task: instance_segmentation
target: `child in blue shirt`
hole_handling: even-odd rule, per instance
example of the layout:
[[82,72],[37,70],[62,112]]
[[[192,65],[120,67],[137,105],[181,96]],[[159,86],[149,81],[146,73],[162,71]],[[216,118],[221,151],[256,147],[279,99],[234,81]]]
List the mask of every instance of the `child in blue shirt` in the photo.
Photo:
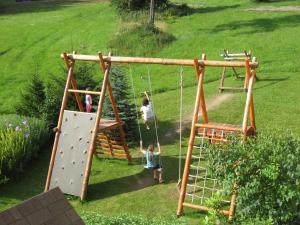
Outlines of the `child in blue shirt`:
[[[158,152],[154,152],[154,145],[152,144],[150,144],[146,150],[143,149],[142,142],[140,142],[140,150],[146,157],[147,164],[144,166],[146,169],[150,169],[153,170],[154,175],[154,179],[157,180],[158,178],[159,183],[163,183],[163,174],[161,165],[157,162],[156,158],[161,154],[161,150],[159,142],[158,144],[157,142]],[[157,172],[159,173],[159,177],[157,177]]]

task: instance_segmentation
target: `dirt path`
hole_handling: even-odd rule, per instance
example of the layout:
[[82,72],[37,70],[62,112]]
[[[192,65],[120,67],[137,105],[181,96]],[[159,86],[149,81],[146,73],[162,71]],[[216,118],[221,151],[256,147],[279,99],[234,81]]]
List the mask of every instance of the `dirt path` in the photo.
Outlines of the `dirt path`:
[[[206,104],[207,111],[211,111],[214,110],[220,106],[221,104],[230,100],[234,97],[234,94],[232,93],[222,93],[224,94],[220,94],[209,100]],[[180,121],[178,120],[174,126],[174,128],[170,129],[170,131],[165,134],[165,138],[169,139],[176,138],[178,135],[180,131]],[[191,125],[192,118],[193,116],[193,112],[185,115],[183,115],[182,122],[182,129],[184,130],[186,127]],[[202,112],[200,110],[199,116],[203,115],[202,114]]]
[[250,8],[245,11],[300,11],[300,6],[260,6],[262,7]]

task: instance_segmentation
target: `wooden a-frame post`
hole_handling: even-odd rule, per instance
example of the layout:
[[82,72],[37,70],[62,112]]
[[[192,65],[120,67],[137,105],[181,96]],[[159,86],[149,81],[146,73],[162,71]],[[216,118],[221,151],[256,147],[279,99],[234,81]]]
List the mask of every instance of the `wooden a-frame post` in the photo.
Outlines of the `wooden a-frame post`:
[[[186,194],[186,190],[191,161],[194,142],[195,138],[196,130],[196,126],[195,126],[198,120],[199,109],[201,104],[202,114],[207,116],[206,107],[205,108],[205,103],[206,102],[200,101],[204,99],[203,92],[203,80],[205,68],[203,65],[199,71],[199,66],[198,59],[194,60],[196,72],[198,78],[197,91],[195,103],[191,129],[189,141],[188,146],[187,155],[185,163],[183,176],[181,185],[180,194],[178,202],[177,213],[178,216],[182,214],[185,198]],[[205,55],[203,55],[202,58],[205,59]],[[207,117],[207,121],[208,123],[208,119]]]
[[70,64],[68,60],[66,60],[68,68],[68,74],[64,91],[63,98],[61,105],[57,127],[57,131],[56,132],[50,160],[50,162],[47,177],[45,188],[45,192],[49,190],[50,182],[52,174],[55,158],[57,150],[58,143],[61,131],[62,122],[63,118],[63,114],[66,107],[67,106],[68,90],[71,84],[71,79],[72,81],[74,66],[75,62],[73,59]]
[[[112,89],[109,78],[107,82],[107,86],[109,97],[112,107],[115,117],[115,118],[118,123],[118,128],[121,140],[123,146],[125,151],[126,157],[129,161],[132,159],[130,154],[129,153],[124,131],[117,107],[117,105],[115,99],[113,95]],[[111,64],[109,63],[105,63],[105,62],[101,53],[98,53],[100,61],[100,65],[103,71],[104,72],[107,67],[111,66]],[[112,53],[109,53],[109,57],[111,54]]]
[[92,135],[90,147],[88,153],[86,168],[84,173],[83,182],[80,198],[81,198],[81,200],[85,199],[89,180],[92,162],[92,160],[95,148],[98,130],[99,130],[99,126],[104,103],[106,90],[109,79],[110,67],[110,65],[107,65],[104,72],[104,76],[102,84],[101,92],[96,113],[96,119],[94,128],[92,132]]

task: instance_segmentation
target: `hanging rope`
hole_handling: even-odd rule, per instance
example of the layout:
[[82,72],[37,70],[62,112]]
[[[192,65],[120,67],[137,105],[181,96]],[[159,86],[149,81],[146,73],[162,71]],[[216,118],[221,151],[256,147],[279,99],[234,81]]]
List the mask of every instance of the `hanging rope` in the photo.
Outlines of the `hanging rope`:
[[180,71],[180,119],[179,136],[180,139],[179,144],[179,162],[178,169],[179,167],[178,178],[178,186],[180,185],[181,181],[182,162],[182,126],[183,102],[183,70],[183,66],[181,66]]
[[[149,66],[147,64],[147,70],[148,78],[149,88],[150,94],[152,98],[152,104],[154,115],[154,119],[155,131],[157,144],[159,144],[158,132],[157,123],[156,115],[155,110],[155,106],[154,104],[153,93],[151,79]],[[161,154],[160,156],[159,154],[159,164],[162,166]]]
[[[159,143],[158,134],[157,123],[155,110],[154,99],[152,98],[152,106],[154,114],[154,119],[155,131],[157,143]],[[148,79],[149,85],[149,89],[151,97],[154,97],[153,96],[152,86],[151,82],[150,71],[148,64],[147,67]]]
[[136,114],[137,121],[139,134],[141,144],[142,143],[143,143],[141,131],[141,129],[138,119],[138,110],[136,96],[135,92],[134,83],[133,77],[132,68],[130,64],[128,64],[129,68],[129,71],[131,79],[131,84],[134,98],[134,102],[135,106]]

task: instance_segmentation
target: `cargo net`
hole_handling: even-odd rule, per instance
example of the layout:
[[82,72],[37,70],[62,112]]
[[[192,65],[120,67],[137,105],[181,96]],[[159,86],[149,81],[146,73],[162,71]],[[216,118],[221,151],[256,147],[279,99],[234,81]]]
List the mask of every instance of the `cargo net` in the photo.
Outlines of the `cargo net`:
[[229,206],[231,196],[225,193],[224,189],[225,183],[215,178],[213,172],[209,169],[208,162],[208,158],[207,145],[218,142],[227,142],[228,131],[218,130],[214,129],[200,128],[195,137],[191,162],[186,191],[186,202],[197,205],[205,206],[206,201],[213,196],[218,192],[222,195],[222,204],[224,207]]

